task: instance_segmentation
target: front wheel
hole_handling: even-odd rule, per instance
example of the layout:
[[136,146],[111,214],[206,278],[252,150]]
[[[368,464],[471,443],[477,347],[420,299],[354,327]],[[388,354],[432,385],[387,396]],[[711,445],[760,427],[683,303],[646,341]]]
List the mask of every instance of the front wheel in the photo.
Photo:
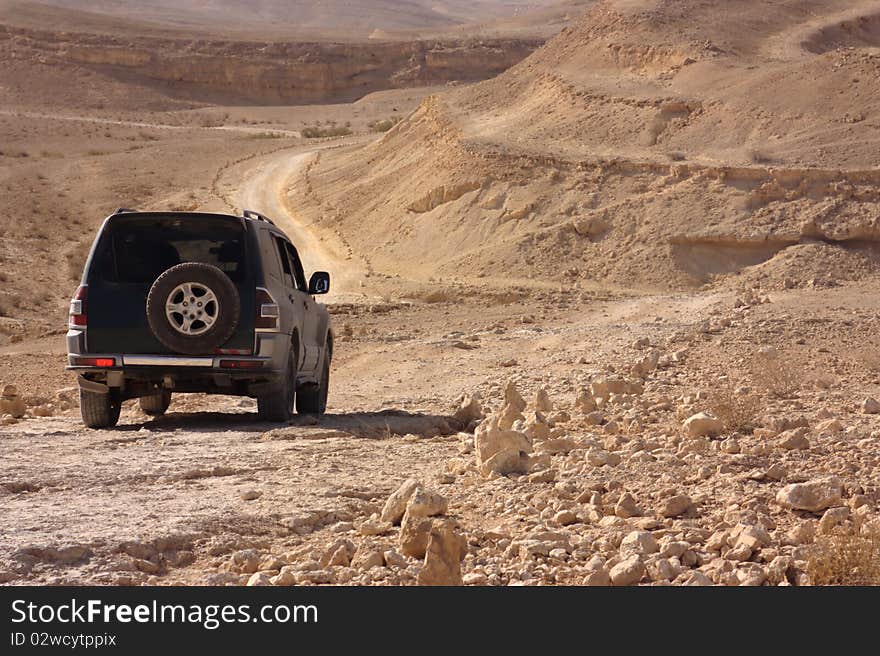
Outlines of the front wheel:
[[297,390],[296,401],[296,409],[298,414],[324,414],[326,410],[329,387],[330,369],[330,357],[329,354],[324,359],[324,363],[322,369],[320,379],[318,384],[311,384],[305,385]]
[[139,404],[144,413],[151,416],[161,416],[166,412],[170,404],[171,396],[171,392],[167,390],[163,390],[155,394],[148,396],[140,397]]
[[268,394],[257,397],[258,415],[261,420],[273,422],[286,422],[293,418],[294,400],[295,395],[296,367],[295,354],[291,352],[284,379],[278,387]]
[[114,393],[99,393],[80,389],[80,405],[82,420],[87,427],[97,429],[113,427],[118,423],[121,407],[121,403]]

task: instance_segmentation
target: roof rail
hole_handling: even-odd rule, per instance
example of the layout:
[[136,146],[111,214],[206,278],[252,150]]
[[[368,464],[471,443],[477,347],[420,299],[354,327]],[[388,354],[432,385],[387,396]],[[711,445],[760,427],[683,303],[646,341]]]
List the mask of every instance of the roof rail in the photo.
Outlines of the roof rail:
[[260,220],[268,223],[274,226],[274,222],[264,215],[252,210],[244,209],[242,213],[245,218],[256,220]]
[[123,207],[119,207],[114,210],[113,214],[129,213],[136,212],[136,210],[128,208]]

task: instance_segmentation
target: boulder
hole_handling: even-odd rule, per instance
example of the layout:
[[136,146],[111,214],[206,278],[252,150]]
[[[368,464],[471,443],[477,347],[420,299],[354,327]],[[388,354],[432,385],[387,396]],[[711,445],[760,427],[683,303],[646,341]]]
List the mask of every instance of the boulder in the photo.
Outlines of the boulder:
[[457,522],[450,519],[435,521],[430,530],[424,564],[418,575],[418,584],[425,586],[459,586],[463,584],[460,564],[463,557],[466,553],[467,545],[466,541],[459,531]]
[[348,539],[339,539],[330,544],[324,551],[319,563],[322,568],[341,565],[348,566],[356,551],[356,545]]
[[610,578],[613,585],[618,586],[629,586],[637,583],[645,576],[646,568],[640,556],[635,553],[617,564],[610,570]]
[[750,554],[760,549],[771,545],[772,539],[767,530],[760,526],[748,524],[738,524],[729,533],[727,539],[728,544],[733,548],[747,548]]
[[846,522],[850,518],[851,514],[850,509],[846,506],[831,507],[824,513],[819,523],[819,531],[823,534],[830,534],[838,526]]
[[692,437],[712,437],[716,436],[722,432],[724,428],[723,422],[709,412],[700,412],[693,415],[683,422],[683,428],[686,434]]
[[515,382],[511,379],[505,385],[504,393],[505,405],[513,406],[519,413],[526,409],[526,404],[518,390]]
[[503,475],[514,473],[527,473],[529,465],[529,458],[528,454],[532,452],[532,443],[527,434],[502,426],[506,424],[504,411],[502,413],[491,415],[481,422],[475,431],[475,446],[476,464],[482,474],[487,476],[494,472]]
[[442,495],[434,491],[418,486],[410,497],[406,507],[405,515],[413,518],[418,517],[428,517],[442,514],[446,512],[448,505],[447,499]]
[[592,586],[603,587],[611,585],[611,580],[608,572],[604,567],[590,572],[585,576],[582,585],[587,586]]
[[523,432],[534,442],[544,441],[550,438],[550,425],[540,410],[527,414]]
[[808,430],[803,427],[783,431],[777,438],[776,443],[776,447],[786,450],[805,450],[809,449],[810,443],[807,437]]
[[584,387],[577,392],[574,402],[574,409],[582,414],[586,415],[597,410],[597,406],[594,398],[589,389]]
[[880,414],[880,401],[872,397],[869,397],[864,399],[861,405],[861,409],[863,413],[868,414]]
[[382,552],[375,549],[364,548],[366,549],[359,549],[351,561],[351,567],[358,570],[367,571],[373,568],[384,566],[384,557]]
[[5,385],[0,394],[0,415],[7,414],[17,419],[23,417],[26,411],[26,405],[15,386],[11,385]]
[[399,540],[400,551],[403,555],[418,558],[424,557],[427,548],[433,523],[431,518],[412,516],[414,517],[406,516],[401,525]]
[[786,508],[793,510],[804,510],[812,512],[819,512],[835,506],[842,506],[842,499],[843,487],[841,482],[836,476],[807,482],[790,484],[780,489],[776,496],[777,503]]
[[466,428],[475,422],[481,420],[484,416],[484,412],[481,405],[479,395],[465,395],[460,402],[458,407],[453,414],[453,419],[462,427]]
[[638,505],[634,497],[630,493],[626,492],[619,498],[614,510],[617,517],[626,518],[638,517],[644,515],[643,511]]
[[665,499],[660,509],[660,513],[663,517],[670,518],[677,517],[685,513],[693,507],[693,502],[689,496],[684,494],[679,494]]
[[272,581],[272,577],[267,573],[263,572],[258,572],[251,575],[246,584],[248,586],[269,586],[273,585]]
[[526,420],[521,411],[515,404],[506,404],[496,416],[495,414],[495,424],[500,428],[504,430],[509,430],[518,422],[523,422]]
[[646,377],[657,368],[660,358],[660,352],[657,350],[652,350],[644,356],[632,366],[631,372],[634,377],[641,378],[645,378]]
[[540,388],[536,393],[533,406],[536,411],[545,413],[553,411],[553,404],[546,389]]
[[624,537],[620,545],[620,551],[621,555],[628,556],[632,554],[643,555],[647,555],[659,552],[659,544],[650,531],[633,531]]
[[837,418],[830,418],[817,424],[814,431],[819,434],[834,434],[842,432],[844,429],[843,423]]
[[380,517],[381,521],[389,522],[392,524],[399,524],[404,514],[410,497],[419,485],[418,480],[410,478],[406,480],[396,491],[389,496],[381,513]]

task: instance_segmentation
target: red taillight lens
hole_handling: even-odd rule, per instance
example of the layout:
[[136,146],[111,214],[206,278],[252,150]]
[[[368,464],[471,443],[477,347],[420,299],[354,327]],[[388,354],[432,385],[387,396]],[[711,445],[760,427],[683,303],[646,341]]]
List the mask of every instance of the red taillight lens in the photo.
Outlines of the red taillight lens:
[[85,284],[78,287],[78,288],[73,298],[70,303],[69,320],[69,326],[81,328],[87,326],[87,292],[88,288]]
[[75,357],[73,363],[77,366],[106,367],[113,367],[117,364],[115,358],[105,358],[83,357]]
[[279,308],[275,300],[267,290],[263,288],[257,288],[255,300],[255,328],[265,330],[278,330]]
[[242,360],[224,359],[219,362],[220,368],[239,369],[258,369],[263,367],[263,361],[257,360]]

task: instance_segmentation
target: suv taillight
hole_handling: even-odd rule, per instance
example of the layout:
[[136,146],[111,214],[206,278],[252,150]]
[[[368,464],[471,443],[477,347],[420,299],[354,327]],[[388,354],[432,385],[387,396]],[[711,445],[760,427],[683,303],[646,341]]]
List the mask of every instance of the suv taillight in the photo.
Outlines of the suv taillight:
[[259,330],[278,330],[279,324],[279,307],[274,299],[266,289],[257,287],[256,292],[256,297],[255,306],[256,310],[255,323],[255,328]]
[[72,328],[85,328],[87,325],[87,285],[80,285],[70,303],[69,318],[69,326]]

